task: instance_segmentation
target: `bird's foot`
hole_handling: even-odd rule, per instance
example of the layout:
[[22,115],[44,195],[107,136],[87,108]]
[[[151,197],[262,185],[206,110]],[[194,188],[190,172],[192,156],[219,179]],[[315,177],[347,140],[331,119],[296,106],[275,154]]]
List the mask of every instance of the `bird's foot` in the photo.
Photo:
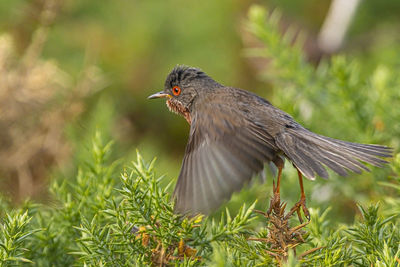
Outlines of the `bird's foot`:
[[273,180],[273,195],[270,201],[270,206],[267,212],[268,217],[274,210],[275,214],[279,214],[281,209],[280,194],[278,189],[275,185],[275,183]]
[[305,196],[302,196],[298,202],[294,205],[290,211],[285,217],[285,219],[287,219],[293,215],[295,211],[297,213],[300,223],[303,223],[303,219],[302,218],[300,209],[302,209],[304,215],[307,219],[309,222],[310,218],[310,214],[306,206],[306,200]]

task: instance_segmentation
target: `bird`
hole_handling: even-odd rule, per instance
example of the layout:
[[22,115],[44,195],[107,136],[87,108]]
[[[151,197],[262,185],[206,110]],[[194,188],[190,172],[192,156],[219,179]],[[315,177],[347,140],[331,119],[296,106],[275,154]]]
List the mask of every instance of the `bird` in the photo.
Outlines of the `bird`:
[[379,167],[388,162],[382,158],[392,157],[392,148],[386,146],[371,144],[361,144],[339,140],[317,134],[307,129],[297,122],[287,113],[274,106],[267,100],[249,91],[222,85],[198,68],[181,65],[176,65],[166,78],[163,90],[148,97],[148,99],[165,98],[169,110],[184,117],[190,126],[189,137],[177,182],[174,190],[175,212],[192,216],[199,214],[208,214],[215,210],[235,192],[239,190],[257,174],[263,171],[265,164],[273,164],[278,168],[277,183],[273,190],[273,201],[279,200],[280,194],[281,176],[285,160],[290,161],[297,170],[300,189],[300,199],[295,206],[298,210],[302,209],[305,215],[309,220],[309,213],[306,203],[306,198],[303,186],[303,176],[313,181],[317,176],[327,179],[329,175],[326,166],[341,176],[347,176],[349,172],[359,173],[370,170],[364,163]]

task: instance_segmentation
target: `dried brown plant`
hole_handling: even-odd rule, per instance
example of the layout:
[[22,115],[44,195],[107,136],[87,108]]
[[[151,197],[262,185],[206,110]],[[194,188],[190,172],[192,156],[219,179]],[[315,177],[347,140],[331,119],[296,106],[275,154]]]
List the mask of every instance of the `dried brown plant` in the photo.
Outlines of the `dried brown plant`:
[[[258,238],[252,237],[248,240],[263,242],[268,246],[266,253],[273,257],[279,265],[287,261],[289,255],[289,251],[292,250],[296,256],[296,248],[300,245],[306,242],[305,239],[307,233],[303,228],[310,222],[301,223],[296,226],[290,226],[290,220],[295,213],[300,209],[295,205],[287,214],[285,211],[287,203],[281,202],[280,198],[273,197],[270,204],[271,206],[270,213],[257,210],[253,211],[264,216],[267,220],[267,224],[268,234],[267,238]],[[314,248],[307,251],[298,256],[299,259],[320,249],[320,248]]]
[[56,17],[61,1],[47,0],[42,3],[42,8],[39,18],[39,23],[32,35],[32,39],[26,49],[19,55],[16,51],[16,45],[10,34],[0,34],[0,181],[7,187],[7,191],[12,191],[12,198],[17,199],[28,196],[32,196],[39,192],[46,178],[53,166],[63,163],[70,155],[70,146],[64,136],[64,128],[67,123],[75,119],[84,109],[84,99],[95,91],[101,89],[105,83],[103,76],[98,68],[93,65],[88,65],[82,72],[81,78],[78,82],[74,83],[68,74],[62,70],[54,60],[41,58],[42,49],[46,41],[50,27]]

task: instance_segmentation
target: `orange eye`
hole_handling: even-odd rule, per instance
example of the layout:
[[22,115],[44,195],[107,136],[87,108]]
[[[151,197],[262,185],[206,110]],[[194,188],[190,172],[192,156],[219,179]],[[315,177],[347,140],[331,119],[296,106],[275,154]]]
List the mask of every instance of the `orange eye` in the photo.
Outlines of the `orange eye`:
[[181,91],[181,88],[177,86],[174,86],[172,89],[173,94],[176,96],[180,95]]

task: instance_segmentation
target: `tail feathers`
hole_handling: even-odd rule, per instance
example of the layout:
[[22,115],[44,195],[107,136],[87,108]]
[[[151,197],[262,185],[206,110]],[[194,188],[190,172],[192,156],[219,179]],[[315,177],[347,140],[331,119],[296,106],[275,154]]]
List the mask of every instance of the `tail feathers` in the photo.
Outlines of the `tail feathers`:
[[329,175],[323,165],[327,166],[341,176],[347,176],[349,171],[359,173],[370,170],[361,162],[369,163],[374,166],[381,167],[388,162],[381,158],[392,157],[392,149],[386,146],[362,144],[348,142],[334,139],[315,134],[305,129],[297,129],[279,134],[276,139],[277,145],[303,174],[305,176],[310,179],[315,179],[316,174],[327,179]]

